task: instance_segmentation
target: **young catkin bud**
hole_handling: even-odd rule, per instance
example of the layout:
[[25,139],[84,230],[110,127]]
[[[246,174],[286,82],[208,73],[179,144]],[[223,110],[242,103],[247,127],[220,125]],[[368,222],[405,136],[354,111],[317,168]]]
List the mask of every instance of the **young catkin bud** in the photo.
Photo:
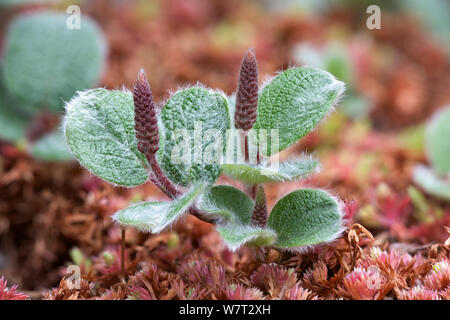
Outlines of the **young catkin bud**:
[[252,215],[252,224],[259,227],[263,228],[267,225],[268,214],[266,197],[263,186],[259,185],[257,191],[255,201],[255,206]]
[[236,129],[240,129],[247,131],[251,129],[256,119],[257,114],[258,94],[258,73],[256,57],[253,48],[247,51],[241,63],[236,99],[235,120],[235,125]]
[[135,132],[138,143],[138,150],[147,156],[155,154],[159,148],[159,138],[157,122],[156,107],[154,104],[151,88],[142,68],[138,75],[133,94],[135,113],[134,120],[135,118]]

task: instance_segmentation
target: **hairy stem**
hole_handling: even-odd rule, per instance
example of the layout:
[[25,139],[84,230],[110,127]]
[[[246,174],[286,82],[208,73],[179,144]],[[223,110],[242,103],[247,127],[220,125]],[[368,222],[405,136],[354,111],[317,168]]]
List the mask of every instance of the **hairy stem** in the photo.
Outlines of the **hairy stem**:
[[[150,179],[162,192],[166,194],[169,198],[174,199],[182,193],[164,173],[163,173],[158,164],[155,157],[152,159],[148,159],[149,162],[153,171],[150,174]],[[215,224],[215,220],[207,218],[205,214],[199,209],[194,205],[189,209],[189,213],[201,220],[205,222]]]
[[248,136],[247,132],[243,133],[245,134],[244,139],[244,150],[245,162],[248,163],[249,161],[249,149]]
[[149,180],[156,186],[165,194],[170,198],[171,198],[168,193],[167,191],[153,172],[150,172],[149,175]]
[[147,159],[149,163],[153,173],[159,183],[157,185],[158,187],[161,186],[165,189],[161,190],[166,193],[171,199],[175,198],[180,195],[181,195],[181,191],[177,187],[164,173],[161,169],[156,159],[156,155],[150,155],[152,156],[147,156]]

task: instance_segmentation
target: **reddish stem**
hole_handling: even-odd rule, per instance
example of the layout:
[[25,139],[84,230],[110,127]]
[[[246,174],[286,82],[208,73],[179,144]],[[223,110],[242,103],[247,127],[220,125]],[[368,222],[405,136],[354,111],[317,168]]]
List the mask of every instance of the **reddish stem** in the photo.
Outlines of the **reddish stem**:
[[[150,180],[155,183],[156,186],[170,198],[174,199],[182,194],[182,193],[173,183],[162,171],[154,156],[153,157],[149,156],[151,157],[147,157],[149,163],[153,171],[150,174]],[[202,211],[195,206],[193,206],[189,209],[189,213],[201,220],[208,223],[215,223],[215,220],[207,218]]]
[[244,134],[245,135],[244,138],[244,148],[245,162],[248,163],[249,161],[249,153],[248,136],[246,131]]
[[151,154],[146,156],[146,157],[157,180],[158,180],[165,190],[161,190],[164,192],[172,199],[175,198],[181,194],[181,192],[175,185],[164,173],[161,169],[158,163],[154,154]]

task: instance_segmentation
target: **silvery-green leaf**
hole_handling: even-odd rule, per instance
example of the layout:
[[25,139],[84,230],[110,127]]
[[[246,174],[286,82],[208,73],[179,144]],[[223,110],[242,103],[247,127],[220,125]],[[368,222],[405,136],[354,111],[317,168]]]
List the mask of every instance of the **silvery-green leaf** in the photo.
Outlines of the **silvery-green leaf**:
[[244,244],[258,246],[266,246],[271,245],[275,242],[277,235],[275,232],[267,228],[262,228],[250,225],[246,225],[237,223],[230,223],[226,224],[218,225],[217,230],[222,237],[225,243],[231,250],[235,250]]
[[[344,90],[344,83],[335,79],[331,74],[325,71],[318,69],[306,67],[289,69],[277,76],[263,89],[258,102],[257,118],[253,128],[258,130],[265,129],[268,135],[267,154],[270,155],[282,150],[294,143],[311,131],[330,110]],[[271,129],[278,130],[279,142],[275,141],[272,146]]]
[[312,245],[333,240],[338,236],[342,229],[342,220],[340,210],[337,201],[323,190],[313,189],[302,189],[290,193],[281,199],[273,208],[268,220],[268,227],[275,231],[278,236],[275,246],[286,248],[293,248]]
[[64,135],[62,130],[58,129],[41,138],[33,144],[30,151],[33,157],[40,160],[51,161],[63,161],[74,160],[73,156],[68,149]]
[[222,222],[230,222],[246,224],[250,224],[254,203],[247,195],[238,189],[231,186],[226,186],[223,185],[219,186],[214,186],[211,188],[200,197],[198,201],[198,208]]
[[58,111],[62,110],[64,106],[64,101],[69,99],[76,91],[90,88],[98,81],[105,63],[106,43],[102,33],[97,23],[86,15],[81,15],[80,28],[69,28],[70,16],[63,12],[47,10],[39,10],[18,15],[11,23],[4,41],[2,78],[8,91],[22,106],[30,111],[35,111],[43,107]]
[[439,177],[430,169],[421,165],[419,165],[414,168],[413,175],[414,182],[422,188],[428,193],[436,197],[450,201],[450,176],[444,177]]
[[160,148],[157,155],[160,164],[164,172],[171,180],[180,185],[186,186],[199,180],[214,182],[220,174],[220,164],[225,148],[225,131],[230,128],[230,120],[227,100],[222,94],[199,87],[193,87],[175,93],[169,100],[161,112],[159,124],[160,130]]
[[427,126],[426,135],[426,143],[427,151],[433,168],[439,175],[447,175],[450,171],[450,107],[447,107],[436,112]]
[[302,176],[309,174],[318,168],[319,164],[317,160],[309,158],[302,158],[290,161],[286,161],[277,166],[254,165],[248,164],[224,164],[221,166],[224,173],[235,179],[249,183],[257,183],[278,182],[289,181],[300,178]]
[[115,221],[122,225],[136,228],[144,232],[158,233],[167,228],[177,220],[183,217],[199,195],[204,191],[206,185],[202,184],[199,184],[193,187],[180,197],[170,202],[144,202],[135,204],[114,214],[113,219]]
[[79,93],[67,104],[64,125],[64,129],[69,149],[80,162],[84,166],[94,174],[107,181],[124,186],[136,186],[146,182],[148,175],[146,168],[147,164],[145,156],[138,151],[134,128],[134,105],[131,93],[120,91],[111,91],[104,89],[94,89]]

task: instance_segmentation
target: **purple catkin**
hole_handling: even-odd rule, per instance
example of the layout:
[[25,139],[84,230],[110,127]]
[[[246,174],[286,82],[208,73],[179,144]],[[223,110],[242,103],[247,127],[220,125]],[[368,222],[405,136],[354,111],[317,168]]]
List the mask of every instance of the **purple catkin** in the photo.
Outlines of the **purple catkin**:
[[264,190],[264,188],[260,185],[257,190],[256,195],[255,202],[255,206],[252,215],[252,224],[259,227],[263,228],[266,226],[268,217],[268,212],[267,207],[266,196]]
[[146,156],[154,155],[159,150],[159,138],[157,122],[156,107],[154,104],[151,88],[143,70],[140,70],[135,86],[133,94],[135,111],[135,132],[138,143],[138,150]]
[[236,98],[235,121],[235,125],[236,129],[240,129],[247,131],[251,129],[256,119],[257,114],[258,94],[258,73],[256,57],[253,49],[249,49],[246,53],[241,64]]
[[155,155],[159,148],[159,138],[157,121],[156,108],[154,103],[150,86],[143,70],[140,70],[134,89],[133,95],[135,111],[135,134],[138,142],[137,145],[139,151],[145,155],[153,172],[152,178],[157,184],[169,197],[174,198],[180,195],[180,191],[168,178],[163,172],[157,162]]

